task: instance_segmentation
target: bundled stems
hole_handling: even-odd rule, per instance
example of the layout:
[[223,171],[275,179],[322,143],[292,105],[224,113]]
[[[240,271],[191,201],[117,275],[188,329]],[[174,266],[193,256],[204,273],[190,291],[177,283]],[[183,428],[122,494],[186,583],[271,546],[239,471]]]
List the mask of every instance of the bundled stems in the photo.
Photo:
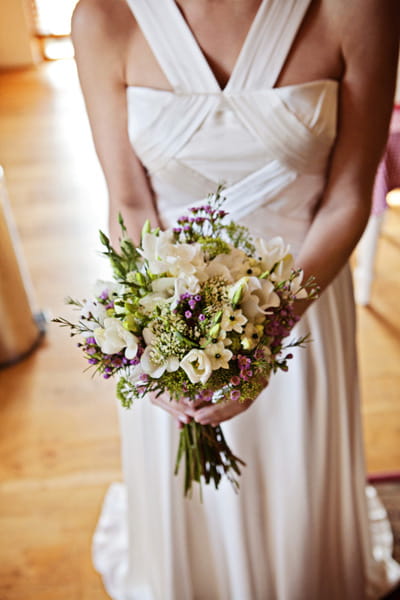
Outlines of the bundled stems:
[[184,457],[184,495],[191,497],[193,482],[198,482],[200,486],[200,495],[202,499],[201,484],[203,479],[206,484],[213,482],[216,490],[224,474],[228,477],[236,492],[239,486],[236,476],[241,474],[241,466],[245,466],[245,462],[233,454],[225,440],[221,426],[201,425],[192,420],[189,424],[184,425],[181,431],[175,466],[175,476],[178,472],[181,462]]

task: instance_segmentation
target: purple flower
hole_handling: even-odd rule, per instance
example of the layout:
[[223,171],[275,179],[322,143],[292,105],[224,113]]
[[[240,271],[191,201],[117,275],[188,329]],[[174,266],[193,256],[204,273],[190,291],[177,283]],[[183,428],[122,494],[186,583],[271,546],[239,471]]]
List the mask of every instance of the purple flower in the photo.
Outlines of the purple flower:
[[185,225],[183,229],[184,229],[185,232],[189,232],[191,229],[190,225]]
[[188,320],[189,319],[192,317],[192,312],[188,310],[186,311],[185,312],[185,316]]
[[88,337],[87,339],[86,337],[86,342],[89,344],[96,344],[96,341],[94,337]]
[[204,321],[206,319],[205,315],[201,313],[198,317],[199,322],[200,321]]
[[179,227],[174,227],[173,230],[173,232],[177,234],[181,233],[182,229]]
[[190,299],[188,303],[191,310],[194,310],[196,306],[196,301],[194,299]]
[[98,359],[93,358],[89,358],[91,359],[88,359],[88,362],[91,364],[96,364],[98,363]]
[[202,296],[198,294],[197,293],[194,297],[194,299],[196,302],[200,302],[202,300]]
[[235,386],[239,385],[241,380],[240,379],[238,376],[235,375],[231,377],[230,383]]
[[99,297],[103,300],[107,300],[109,296],[108,289],[104,289],[106,290],[103,290]]

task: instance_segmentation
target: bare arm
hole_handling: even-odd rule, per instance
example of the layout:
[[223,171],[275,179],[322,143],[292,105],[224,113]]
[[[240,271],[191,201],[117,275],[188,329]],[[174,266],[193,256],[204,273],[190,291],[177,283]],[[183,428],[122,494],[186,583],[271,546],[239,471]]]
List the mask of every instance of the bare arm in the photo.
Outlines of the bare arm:
[[128,137],[125,72],[126,49],[132,29],[133,17],[125,3],[118,0],[111,2],[104,0],[81,0],[76,8],[72,22],[72,34],[80,82],[92,131],[95,146],[105,177],[109,194],[109,218],[111,239],[116,245],[118,237],[117,214],[121,212],[130,235],[138,242],[142,225],[148,217],[155,227],[158,221],[150,185],[144,169],[133,150]]
[[326,189],[298,258],[298,263],[304,270],[306,275],[314,274],[322,290],[330,283],[346,262],[365,228],[370,213],[372,188],[378,163],[384,148],[393,102],[398,49],[400,10],[396,1],[358,0],[343,3],[331,0],[338,33],[341,37],[341,45],[345,70],[340,86],[338,134],[331,160]]
[[[340,87],[338,135],[330,162],[326,189],[298,258],[298,264],[305,271],[305,276],[314,275],[322,290],[330,283],[345,264],[362,233],[370,213],[372,187],[376,169],[384,147],[392,108],[398,52],[399,22],[399,8],[396,0],[358,0],[348,1],[330,0],[341,41],[345,70]],[[251,403],[244,404],[229,402],[205,407],[193,412],[194,419],[202,424],[216,424],[233,417],[247,409]],[[299,315],[307,308],[308,302],[299,301]]]

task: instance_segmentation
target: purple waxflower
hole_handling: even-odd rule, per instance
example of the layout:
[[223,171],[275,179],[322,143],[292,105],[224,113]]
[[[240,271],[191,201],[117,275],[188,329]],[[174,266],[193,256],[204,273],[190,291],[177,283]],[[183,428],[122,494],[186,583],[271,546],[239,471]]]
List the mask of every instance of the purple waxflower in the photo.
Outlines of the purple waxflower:
[[188,310],[184,312],[185,316],[186,319],[190,319],[192,316],[192,312]]
[[196,301],[194,299],[190,299],[188,303],[191,310],[194,310],[196,306]]
[[97,351],[95,347],[91,346],[93,347],[90,347],[85,350],[87,354],[91,355],[96,354]]
[[231,390],[230,395],[231,400],[234,401],[238,401],[240,399],[240,395],[241,395],[239,390]]
[[196,302],[200,302],[202,300],[202,296],[198,294],[197,293],[194,297],[194,299]]
[[174,227],[173,230],[173,232],[177,234],[181,233],[182,229],[179,227]]
[[202,313],[198,316],[198,320],[200,321],[204,321],[206,318],[206,316]]
[[190,225],[185,225],[183,229],[184,229],[185,232],[189,232],[191,229]]
[[86,342],[89,344],[96,344],[96,341],[94,337],[88,337],[87,339],[86,337]]
[[197,225],[198,224],[202,224],[205,220],[204,217],[196,217],[195,221]]

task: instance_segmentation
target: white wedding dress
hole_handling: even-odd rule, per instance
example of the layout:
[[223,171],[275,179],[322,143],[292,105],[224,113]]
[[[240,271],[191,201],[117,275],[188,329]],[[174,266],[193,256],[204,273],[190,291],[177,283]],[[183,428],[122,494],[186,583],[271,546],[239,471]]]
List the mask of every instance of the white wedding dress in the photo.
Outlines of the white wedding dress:
[[[116,600],[360,600],[380,597],[400,579],[400,567],[390,558],[391,534],[385,515],[371,487],[369,493],[370,516],[367,507],[357,377],[354,312],[350,272],[347,266],[304,316],[293,335],[309,332],[314,340],[291,361],[289,373],[278,373],[250,409],[222,426],[234,452],[246,461],[239,494],[235,494],[227,481],[217,490],[204,488],[204,502],[184,499],[182,481],[172,475],[179,432],[170,415],[146,401],[137,402],[131,410],[120,409],[125,485],[113,484],[107,494],[94,540],[94,562],[103,577],[110,596]],[[263,0],[226,88],[222,91],[174,0],[127,0],[141,29],[172,86],[173,92],[137,87],[127,87],[129,134],[133,147],[149,173],[163,225],[168,226],[190,205],[198,203],[224,182],[230,216],[263,237],[282,235],[297,253],[308,230],[315,205],[323,192],[327,162],[335,138],[338,83],[329,79],[278,88],[273,88],[311,0]]]

